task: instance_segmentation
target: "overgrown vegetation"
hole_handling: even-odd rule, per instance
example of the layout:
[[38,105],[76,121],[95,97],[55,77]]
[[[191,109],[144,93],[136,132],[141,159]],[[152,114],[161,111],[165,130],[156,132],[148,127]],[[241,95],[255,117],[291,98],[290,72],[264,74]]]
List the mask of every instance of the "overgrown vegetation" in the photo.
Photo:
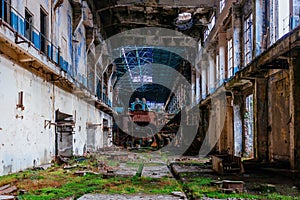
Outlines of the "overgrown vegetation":
[[195,178],[190,178],[187,183],[183,183],[182,186],[189,197],[193,199],[201,199],[202,197],[206,197],[220,199],[236,198],[241,199],[278,199],[283,200],[281,199],[287,200],[291,199],[296,200],[300,200],[300,197],[294,197],[281,195],[277,193],[263,193],[259,194],[245,193],[237,193],[227,194],[220,191],[220,189],[215,186],[212,186],[211,182],[214,181],[209,178],[193,177]]
[[[56,199],[70,197],[77,198],[85,194],[90,193],[113,194],[132,194],[136,193],[153,194],[169,194],[174,191],[182,191],[176,180],[168,178],[163,178],[159,179],[134,176],[129,178],[116,177],[106,178],[99,174],[87,173],[83,176],[80,176],[75,173],[78,168],[76,168],[69,170],[63,169],[60,167],[56,166],[45,170],[37,170],[39,171],[30,170],[6,176],[0,177],[0,186],[7,184],[15,185],[19,190],[18,194],[19,199],[41,200]],[[23,195],[23,191],[26,191]]]
[[[141,177],[143,168],[144,167],[160,166],[160,163],[154,163],[135,160],[127,160],[125,167],[136,169],[136,174],[131,177],[116,177],[112,174],[108,176],[108,171],[113,171],[121,165],[124,166],[124,162],[119,160],[111,160],[104,156],[102,157],[90,157],[83,159],[76,159],[72,160],[66,165],[55,165],[45,170],[28,170],[14,174],[0,177],[0,187],[9,184],[17,187],[18,191],[14,193],[19,199],[28,200],[47,200],[65,198],[69,197],[78,198],[83,195],[88,193],[111,194],[170,194],[175,191],[184,191],[190,199],[201,199],[205,197],[220,199],[234,198],[241,199],[273,199],[300,200],[300,197],[293,197],[288,195],[297,195],[287,192],[280,194],[280,190],[277,191],[263,188],[260,183],[254,184],[256,187],[246,188],[248,191],[241,193],[224,194],[216,185],[212,184],[218,177],[211,174],[206,174],[202,172],[188,172],[180,173],[179,177],[182,182],[178,183],[175,179],[167,177],[159,178],[151,178]],[[204,169],[210,167],[203,163],[195,161],[189,161],[186,165],[184,162],[176,164],[183,165],[200,167]],[[281,194],[288,194],[286,196]],[[105,176],[105,170],[107,173]]]

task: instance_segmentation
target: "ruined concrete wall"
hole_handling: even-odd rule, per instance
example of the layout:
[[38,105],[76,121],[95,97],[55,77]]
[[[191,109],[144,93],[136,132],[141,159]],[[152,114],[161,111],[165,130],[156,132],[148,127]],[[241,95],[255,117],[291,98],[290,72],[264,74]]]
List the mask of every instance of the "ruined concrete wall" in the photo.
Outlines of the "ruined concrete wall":
[[268,110],[269,116],[268,115],[269,123],[269,155],[270,161],[288,161],[289,159],[290,151],[289,153],[290,143],[289,122],[290,118],[289,109],[289,83],[288,72],[283,70],[278,71],[274,71],[276,72],[270,76],[269,81],[268,95],[269,103],[269,112]]
[[74,65],[76,77],[80,80],[78,81],[84,84],[83,85],[87,86],[87,80],[86,82],[87,76],[87,61],[86,42],[86,32],[85,28],[82,23],[81,25],[79,25],[75,35],[76,44],[75,42],[73,46],[74,52]]
[[299,120],[300,122],[300,100],[299,102],[300,94],[300,78],[299,73],[300,75],[299,60],[300,62],[299,56],[298,56],[294,58],[290,64],[289,72],[290,78],[290,83],[289,87],[290,95],[289,99],[290,101],[290,119],[289,123],[290,141],[291,146],[290,149],[290,160],[291,168],[294,169],[300,169],[300,136],[299,132],[300,126]]
[[[45,120],[55,121],[54,111],[58,109],[63,112],[71,114],[76,117],[75,132],[73,136],[73,151],[75,155],[82,155],[86,147],[87,139],[87,123],[100,124],[103,122],[103,117],[109,121],[108,127],[112,125],[110,116],[97,110],[94,106],[87,103],[73,94],[67,92],[59,88],[55,87],[50,83],[24,69],[15,63],[2,56],[0,58],[0,88],[2,88],[0,92],[0,109],[2,114],[0,117],[0,135],[1,139],[0,146],[0,175],[18,171],[36,165],[47,163],[51,161],[54,155],[55,147],[55,126],[51,125],[44,127]],[[103,147],[103,134],[102,127],[97,127],[95,133],[95,148],[99,148]],[[23,91],[23,100],[24,110],[17,108],[18,100],[18,93]]]
[[72,65],[73,53],[73,46],[72,48],[73,42],[72,29],[73,25],[72,20],[72,8],[69,2],[70,1],[64,1],[64,2],[61,6],[57,8],[54,14],[55,14],[55,20],[54,25],[55,31],[53,31],[53,34],[54,44],[61,48],[61,62],[66,62],[65,65],[65,70],[69,72],[74,72],[76,66]]
[[233,108],[231,104],[231,97],[228,97],[227,99],[226,112],[226,116],[219,141],[218,144],[218,148],[219,152],[226,152],[232,154],[233,154],[234,147],[233,124]]
[[[0,109],[2,114],[0,116],[0,135],[1,139],[0,150],[0,175],[18,171],[34,165],[34,161],[37,164],[45,163],[49,162],[54,154],[54,131],[53,127],[50,129],[44,129],[44,120],[52,120],[52,86],[38,77],[21,68],[9,60],[1,56],[0,69],[0,97]],[[15,106],[18,104],[18,93],[23,91],[23,100],[24,110]]]
[[268,83],[266,79],[262,78],[257,78],[255,82],[254,99],[254,121],[255,131],[256,137],[255,135],[256,144],[255,155],[259,160],[266,161],[268,160],[268,98],[267,100],[268,94]]

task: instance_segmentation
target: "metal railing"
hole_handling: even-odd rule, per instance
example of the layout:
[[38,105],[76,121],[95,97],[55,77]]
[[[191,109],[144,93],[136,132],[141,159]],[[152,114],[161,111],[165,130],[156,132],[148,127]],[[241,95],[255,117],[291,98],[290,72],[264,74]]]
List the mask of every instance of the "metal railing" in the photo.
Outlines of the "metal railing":
[[60,48],[55,45],[49,40],[47,36],[40,32],[37,28],[33,26],[31,22],[26,19],[23,15],[8,2],[8,0],[1,0],[0,13],[0,18],[4,25],[8,25],[11,30],[15,32],[16,38],[15,42],[18,44],[24,43],[28,43],[29,46],[33,46],[36,49],[41,53],[48,57],[48,59],[57,65],[61,66],[61,65],[65,63],[61,63],[61,58]]

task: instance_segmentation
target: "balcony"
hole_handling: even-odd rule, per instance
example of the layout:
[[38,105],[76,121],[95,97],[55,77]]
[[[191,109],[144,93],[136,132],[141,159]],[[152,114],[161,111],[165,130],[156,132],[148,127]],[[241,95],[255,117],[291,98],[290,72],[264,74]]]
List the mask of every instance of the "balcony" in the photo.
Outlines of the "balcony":
[[28,16],[23,16],[18,10],[13,7],[5,0],[3,0],[0,5],[0,26],[3,27],[0,33],[2,33],[5,38],[13,41],[19,47],[26,51],[26,57],[24,54],[23,59],[19,60],[20,62],[37,61],[35,60],[43,61],[48,61],[43,63],[51,67],[51,63],[53,69],[57,67],[61,70],[65,72],[70,72],[69,68],[70,64],[61,56],[60,48],[52,43],[46,35],[32,25],[32,22]]

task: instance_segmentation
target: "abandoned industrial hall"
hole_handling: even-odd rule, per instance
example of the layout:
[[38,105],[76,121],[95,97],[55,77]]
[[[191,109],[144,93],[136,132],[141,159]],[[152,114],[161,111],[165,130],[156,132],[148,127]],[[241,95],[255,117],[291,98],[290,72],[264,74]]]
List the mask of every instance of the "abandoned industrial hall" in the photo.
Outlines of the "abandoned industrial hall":
[[212,158],[213,169],[224,174],[228,169],[219,165],[225,155],[239,162],[244,161],[258,166],[264,164],[271,168],[279,167],[285,170],[294,171],[300,170],[300,98],[300,0],[78,0],[0,0],[0,177],[34,167],[102,151],[118,148],[128,151],[135,150],[164,151],[173,155]]

